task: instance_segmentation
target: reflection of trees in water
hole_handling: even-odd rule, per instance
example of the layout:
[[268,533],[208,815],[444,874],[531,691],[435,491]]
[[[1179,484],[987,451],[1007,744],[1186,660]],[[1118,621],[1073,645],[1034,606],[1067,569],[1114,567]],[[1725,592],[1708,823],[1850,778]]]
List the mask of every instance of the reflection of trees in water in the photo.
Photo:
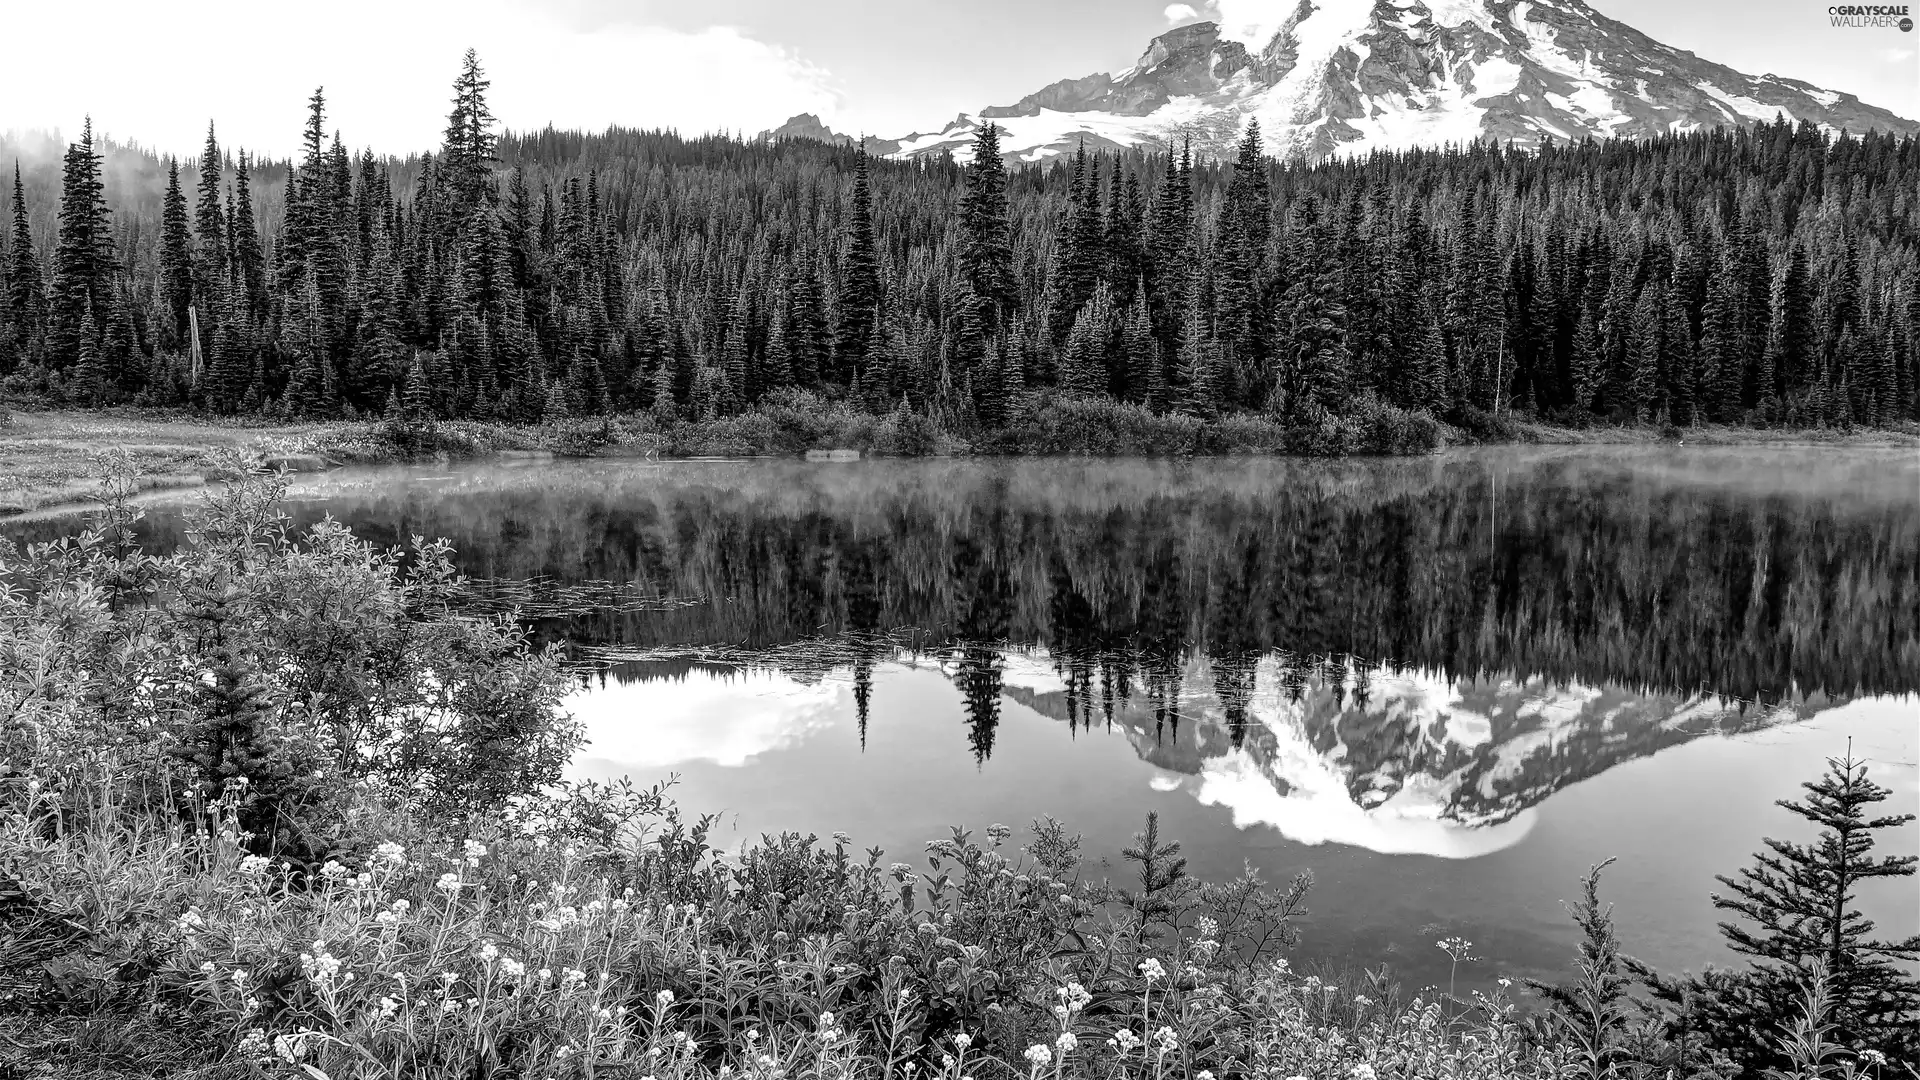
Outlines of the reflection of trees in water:
[[[884,465],[829,471],[772,463],[722,472],[601,470],[482,474],[447,492],[403,487],[296,508],[305,519],[330,510],[363,537],[389,544],[415,532],[449,536],[464,570],[480,580],[553,582],[539,632],[589,648],[642,649],[665,645],[727,646],[750,652],[845,634],[886,636],[912,628],[921,640],[1042,645],[1061,661],[1080,723],[1108,716],[1127,692],[1165,695],[1154,681],[1195,653],[1213,658],[1230,699],[1249,655],[1382,657],[1464,678],[1486,671],[1681,693],[1704,690],[1765,703],[1793,693],[1902,693],[1920,685],[1920,513],[1910,500],[1857,507],[1815,491],[1775,492],[1715,483],[1648,481],[1615,469],[1550,463],[1502,473],[1495,508],[1492,473],[1475,461],[1382,463],[1316,468],[1219,462],[1200,466],[1049,463]],[[969,709],[988,719],[993,663],[983,654],[969,661]],[[178,532],[179,516],[155,513],[156,532]]]

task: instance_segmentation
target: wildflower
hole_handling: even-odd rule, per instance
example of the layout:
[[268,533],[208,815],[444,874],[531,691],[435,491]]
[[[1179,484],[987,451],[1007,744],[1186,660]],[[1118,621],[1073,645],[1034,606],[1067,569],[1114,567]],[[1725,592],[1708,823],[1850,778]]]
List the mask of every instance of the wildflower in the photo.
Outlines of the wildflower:
[[436,883],[436,887],[449,893],[457,893],[461,886],[459,875],[450,872],[442,874]]
[[850,834],[843,831],[836,831],[832,835],[836,843],[841,846],[851,846],[853,842]]
[[1353,1000],[1354,1004],[1358,1007],[1363,1009],[1372,1003],[1370,998],[1364,995],[1356,995]]
[[197,908],[189,908],[175,919],[175,928],[186,935],[204,927],[204,920]]
[[315,941],[315,952],[301,954],[300,958],[303,972],[309,980],[319,984],[325,984],[334,978],[339,972],[341,965],[340,961],[326,951],[324,941]]
[[1497,980],[1499,987],[1505,989],[1511,986],[1512,980],[1504,977]]
[[1003,843],[1011,836],[1012,830],[1003,824],[996,823],[989,826],[986,830],[987,835],[995,845]]
[[240,860],[239,869],[241,873],[252,876],[264,873],[270,865],[270,860],[264,856],[248,855]]
[[236,1050],[241,1057],[259,1063],[272,1057],[268,1039],[264,1030],[256,1027],[248,1030],[237,1045]]
[[375,914],[375,922],[384,927],[389,927],[397,925],[399,921],[399,916],[394,912],[390,910],[384,910]]
[[449,997],[443,1000],[441,1004],[441,1010],[443,1014],[448,1015],[456,1014],[460,1008],[460,1003],[458,999]]
[[482,945],[477,954],[477,958],[484,964],[492,964],[499,956],[499,949],[492,941],[483,941]]
[[1155,1042],[1160,1053],[1170,1053],[1178,1048],[1178,1036],[1170,1026],[1162,1026],[1155,1034]]
[[1349,1072],[1350,1080],[1376,1080],[1376,1074],[1374,1068],[1369,1064],[1363,1062],[1355,1065]]
[[890,872],[900,884],[904,884],[913,880],[916,875],[915,868],[910,864],[902,862],[895,862],[890,865]]
[[1071,1032],[1063,1032],[1055,1039],[1055,1046],[1063,1056],[1077,1048],[1077,1037]]
[[1859,1052],[1858,1056],[1862,1063],[1876,1067],[1885,1066],[1889,1060],[1883,1052],[1873,1049],[1867,1049]]
[[1061,997],[1070,1012],[1080,1012],[1092,999],[1092,995],[1083,985],[1076,981],[1071,981],[1064,986],[1057,989],[1056,994]]
[[1194,1080],[1214,1080],[1214,1074],[1209,1070],[1200,1070],[1195,1076]]
[[284,1061],[290,1064],[295,1062],[304,1052],[304,1047],[301,1042],[282,1034],[274,1037],[272,1045],[275,1053]]
[[374,857],[388,866],[396,869],[405,865],[405,848],[400,844],[393,842],[384,842],[376,847]]
[[954,1035],[952,1038],[953,1045],[957,1048],[964,1050],[970,1046],[973,1040],[971,1036],[965,1032],[961,1032]]
[[205,961],[199,966],[199,970],[202,974],[209,975],[213,974],[216,969],[216,965],[211,961]]
[[381,1019],[391,1018],[399,1010],[399,1003],[389,996],[382,996],[378,1002]]
[[1166,974],[1163,966],[1156,958],[1149,958],[1138,965],[1138,972],[1149,981],[1163,978]]
[[236,969],[230,973],[230,978],[236,990],[241,989],[250,977],[250,973],[245,969]]
[[404,916],[410,909],[410,902],[406,899],[403,898],[395,900],[391,906],[391,910],[398,916]]
[[463,849],[469,866],[477,866],[480,859],[487,855],[488,850],[485,845],[471,839],[463,841]]
[[1126,1053],[1140,1046],[1143,1040],[1129,1029],[1118,1029],[1112,1041],[1120,1052]]
[[1033,1044],[1024,1051],[1023,1057],[1037,1068],[1046,1066],[1051,1063],[1053,1055],[1051,1050],[1046,1044]]
[[500,969],[503,977],[510,980],[518,980],[524,977],[526,970],[523,963],[510,957],[500,960]]
[[537,976],[538,980],[543,984],[551,981],[553,976],[550,968],[543,968],[538,971]]
[[819,1026],[823,1028],[828,1028],[833,1027],[836,1022],[836,1015],[831,1011],[826,1011],[820,1014],[819,1021]]
[[348,868],[336,860],[328,859],[320,870],[321,876],[329,881],[336,881],[347,876],[350,872]]

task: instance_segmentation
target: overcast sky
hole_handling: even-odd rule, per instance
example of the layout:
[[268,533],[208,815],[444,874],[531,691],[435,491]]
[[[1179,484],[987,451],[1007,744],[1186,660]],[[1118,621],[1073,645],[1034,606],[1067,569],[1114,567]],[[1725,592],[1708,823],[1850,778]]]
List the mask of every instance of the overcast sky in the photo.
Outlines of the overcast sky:
[[[315,85],[325,85],[333,122],[350,146],[399,153],[436,147],[460,53],[475,46],[493,82],[492,108],[511,128],[636,126],[756,132],[801,111],[819,112],[835,129],[892,136],[939,127],[959,111],[1011,102],[1055,79],[1129,66],[1153,35],[1196,14],[1256,25],[1291,7],[1293,0],[1225,0],[1187,5],[1158,0],[332,0],[325,4],[200,0],[190,4],[132,0],[13,0],[0,15],[0,36],[14,43],[0,67],[0,131],[59,128],[70,137],[88,112],[101,131],[171,152],[194,153],[211,117],[225,143],[285,156],[296,147],[306,98]],[[1669,43],[1752,74],[1774,72],[1851,93],[1903,115],[1920,118],[1920,33],[1830,27],[1826,0],[1589,0],[1596,8]]]

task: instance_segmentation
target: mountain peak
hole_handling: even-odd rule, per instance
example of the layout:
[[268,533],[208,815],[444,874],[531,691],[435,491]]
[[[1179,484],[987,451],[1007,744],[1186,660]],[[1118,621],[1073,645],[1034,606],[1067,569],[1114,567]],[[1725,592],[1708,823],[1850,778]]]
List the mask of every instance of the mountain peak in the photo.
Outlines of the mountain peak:
[[1164,148],[1186,137],[1203,153],[1226,153],[1249,118],[1259,119],[1275,155],[1301,159],[1491,139],[1527,145],[1589,137],[1643,136],[1784,118],[1836,130],[1920,134],[1920,124],[1842,94],[1776,75],[1750,76],[1658,42],[1576,0],[1295,0],[1230,24],[1191,22],[1155,36],[1131,68],[1056,81],[1009,105],[988,107],[930,134],[917,134],[869,148],[903,158],[961,152],[985,121],[1000,125],[1008,157],[1029,162],[1072,150],[1073,146]]

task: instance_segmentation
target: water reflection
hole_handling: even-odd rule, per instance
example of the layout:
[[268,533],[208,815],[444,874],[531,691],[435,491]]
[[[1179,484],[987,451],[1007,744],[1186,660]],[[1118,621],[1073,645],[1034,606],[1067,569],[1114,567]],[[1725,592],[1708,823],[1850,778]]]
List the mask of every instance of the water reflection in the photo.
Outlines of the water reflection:
[[710,660],[655,660],[614,665],[573,703],[595,735],[593,757],[653,770],[701,760],[738,767],[828,728],[835,710],[851,713],[864,750],[875,708],[875,666],[940,673],[951,686],[963,720],[961,732],[927,731],[911,710],[878,703],[884,723],[909,725],[915,738],[961,740],[980,765],[991,759],[1003,712],[1010,705],[1080,730],[1095,725],[1124,739],[1141,760],[1163,771],[1155,790],[1186,792],[1201,804],[1225,807],[1236,827],[1264,826],[1300,844],[1341,843],[1381,853],[1469,858],[1500,850],[1527,836],[1530,809],[1566,786],[1705,734],[1751,732],[1814,715],[1832,703],[1824,698],[1760,707],[1703,694],[1685,696],[1490,676],[1455,680],[1435,670],[1388,670],[1350,657],[1305,664],[1275,653],[1239,665],[1193,659],[1143,694],[1126,681],[1089,688],[1070,664],[1039,649],[876,650],[871,642],[852,648],[860,658],[845,666],[814,666],[833,649],[817,641],[794,650],[796,674],[780,670],[766,653],[744,668]]
[[[905,855],[949,826],[1059,816],[1087,835],[1090,853],[1116,852],[1147,810],[1157,810],[1203,876],[1232,875],[1248,860],[1276,876],[1310,865],[1318,877],[1313,951],[1420,972],[1433,964],[1432,927],[1464,935],[1510,972],[1559,969],[1570,943],[1558,902],[1587,864],[1624,855],[1613,872],[1629,945],[1675,965],[1713,959],[1711,875],[1736,870],[1759,838],[1791,826],[1770,806],[1856,735],[1905,812],[1920,802],[1914,691],[1920,688],[1920,457],[1904,452],[1643,449],[1461,452],[1411,462],[1061,461],[550,463],[535,467],[355,471],[299,481],[292,510],[300,522],[330,514],[384,545],[418,534],[449,537],[479,605],[519,612],[589,669],[573,704],[592,734],[577,773],[651,780],[679,771],[690,806],[736,812],[740,841],[766,830],[840,831]],[[154,501],[146,538],[157,548],[179,543],[185,519],[175,496]],[[1910,896],[1868,899],[1890,933],[1915,930]],[[73,525],[53,517],[10,523],[15,538],[46,538]]]

